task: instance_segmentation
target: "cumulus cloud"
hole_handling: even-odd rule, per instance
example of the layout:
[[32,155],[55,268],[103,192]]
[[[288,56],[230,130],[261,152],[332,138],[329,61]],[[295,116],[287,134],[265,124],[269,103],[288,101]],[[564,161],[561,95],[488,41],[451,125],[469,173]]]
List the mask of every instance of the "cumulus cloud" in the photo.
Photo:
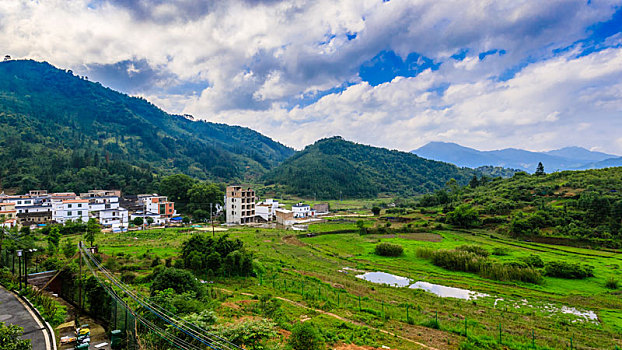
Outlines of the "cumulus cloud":
[[[621,153],[620,143],[598,136],[599,131],[610,134],[618,122],[620,88],[619,33],[609,33],[598,41],[591,37],[592,52],[586,52],[584,39],[596,31],[594,24],[609,20],[620,3],[605,1],[584,3],[573,1],[497,1],[493,2],[408,0],[384,2],[380,0],[197,1],[185,0],[51,0],[39,2],[23,1],[0,2],[1,47],[13,56],[40,59],[73,70],[128,93],[144,96],[168,111],[190,113],[200,118],[252,127],[298,149],[320,137],[338,134],[360,142],[408,150],[433,140],[444,139],[486,149],[500,147],[550,148],[569,144],[568,135],[581,135],[577,143]],[[393,52],[405,63],[410,55],[434,61],[435,69],[410,73],[374,87],[362,80],[358,70],[381,52]],[[318,96],[317,100],[308,101],[308,96]]]

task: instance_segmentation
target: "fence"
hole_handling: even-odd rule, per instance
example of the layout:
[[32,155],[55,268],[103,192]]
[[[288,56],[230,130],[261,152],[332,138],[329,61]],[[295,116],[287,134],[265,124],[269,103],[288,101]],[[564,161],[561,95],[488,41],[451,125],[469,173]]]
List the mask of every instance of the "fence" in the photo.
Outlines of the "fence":
[[[310,306],[325,311],[346,310],[351,312],[355,321],[363,322],[368,324],[372,321],[385,321],[394,320],[414,325],[418,325],[450,332],[469,339],[506,346],[512,349],[549,349],[553,348],[578,349],[592,349],[577,341],[584,338],[562,332],[557,338],[546,335],[540,334],[536,328],[518,330],[514,328],[506,328],[502,322],[492,325],[488,320],[454,314],[452,315],[434,310],[425,310],[419,305],[414,303],[379,300],[358,294],[349,293],[344,289],[334,287],[318,280],[304,275],[280,274],[275,273],[270,275],[257,277],[260,285],[279,294],[290,293],[298,296]],[[510,310],[500,311],[505,318],[522,316],[522,314]],[[619,346],[614,344],[609,348],[619,350]]]

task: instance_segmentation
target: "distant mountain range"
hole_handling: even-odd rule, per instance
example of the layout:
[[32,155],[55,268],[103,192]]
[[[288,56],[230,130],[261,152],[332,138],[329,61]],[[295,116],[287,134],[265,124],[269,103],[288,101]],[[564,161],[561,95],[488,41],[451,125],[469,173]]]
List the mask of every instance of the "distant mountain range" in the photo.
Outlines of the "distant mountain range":
[[592,151],[579,147],[567,147],[546,152],[535,152],[512,148],[490,151],[481,151],[459,145],[455,143],[437,142],[431,142],[411,152],[424,158],[451,163],[463,167],[477,168],[486,165],[517,169],[529,172],[534,172],[539,162],[542,162],[547,172],[566,170],[580,170],[622,166],[622,157],[615,155]]

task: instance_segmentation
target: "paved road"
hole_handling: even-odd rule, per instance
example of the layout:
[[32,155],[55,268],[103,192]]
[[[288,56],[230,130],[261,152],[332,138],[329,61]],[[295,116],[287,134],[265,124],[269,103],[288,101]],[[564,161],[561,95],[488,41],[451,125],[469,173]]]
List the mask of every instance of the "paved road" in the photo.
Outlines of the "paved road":
[[34,350],[47,350],[45,333],[44,332],[44,326],[26,307],[14,294],[0,287],[0,322],[4,322],[8,324],[14,324],[24,328],[24,332],[23,339],[30,339]]

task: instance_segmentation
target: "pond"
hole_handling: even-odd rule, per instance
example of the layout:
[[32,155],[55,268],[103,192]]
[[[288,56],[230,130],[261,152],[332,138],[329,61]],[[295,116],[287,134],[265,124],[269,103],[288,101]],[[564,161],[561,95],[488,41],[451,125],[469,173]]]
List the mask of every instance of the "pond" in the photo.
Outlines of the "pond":
[[451,287],[420,281],[419,281],[409,286],[409,288],[414,289],[421,289],[434,294],[441,297],[448,297],[469,300],[474,300],[483,297],[490,296],[487,294],[481,293],[459,288]]
[[449,297],[469,300],[487,296],[487,294],[480,293],[468,290],[440,285],[422,281],[418,281],[413,284],[411,279],[393,274],[382,272],[365,272],[367,273],[356,275],[356,277],[373,283],[384,284],[395,287],[408,287],[412,289],[421,289],[441,297]]

